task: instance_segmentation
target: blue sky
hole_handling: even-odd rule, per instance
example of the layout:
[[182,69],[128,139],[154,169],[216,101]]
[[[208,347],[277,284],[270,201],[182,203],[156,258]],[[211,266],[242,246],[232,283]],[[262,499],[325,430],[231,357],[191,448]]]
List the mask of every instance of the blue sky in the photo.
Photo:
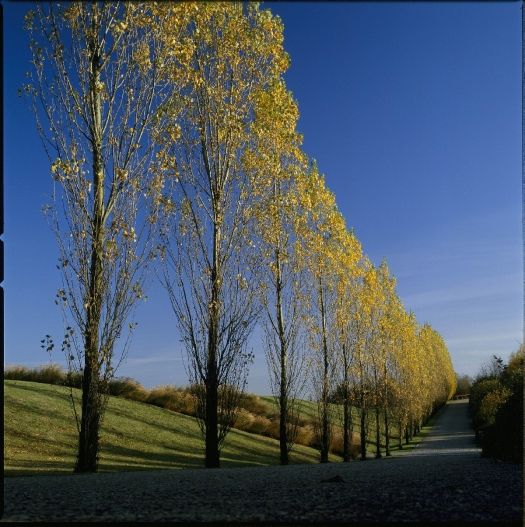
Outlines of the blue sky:
[[[264,5],[283,18],[285,29],[285,47],[292,59],[286,78],[302,112],[298,128],[304,135],[304,149],[316,161],[337,198],[338,206],[375,264],[385,257],[398,281],[398,292],[407,309],[412,309],[421,323],[427,321],[445,337],[456,371],[473,375],[493,353],[507,357],[522,341],[523,301],[521,198],[520,3],[299,3],[272,2]],[[4,46],[5,330],[5,364],[43,364],[50,357],[38,347],[46,332],[61,340],[61,317],[53,298],[60,282],[55,241],[40,210],[52,188],[49,170],[27,103],[16,95],[30,64],[26,36],[22,28],[23,14],[32,4],[4,3]],[[150,386],[168,383],[187,383],[174,318],[164,291],[153,283],[149,289],[149,300],[137,309],[138,328],[126,363],[120,371]],[[249,390],[268,393],[265,359],[257,338],[252,343],[256,358],[249,377]],[[59,350],[51,357],[55,363],[62,360]]]

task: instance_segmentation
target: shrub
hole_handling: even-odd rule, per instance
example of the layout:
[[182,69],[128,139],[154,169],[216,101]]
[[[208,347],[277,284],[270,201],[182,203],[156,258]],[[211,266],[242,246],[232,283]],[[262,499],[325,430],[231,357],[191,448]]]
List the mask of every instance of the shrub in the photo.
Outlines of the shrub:
[[144,402],[151,404],[173,411],[189,415],[195,415],[195,397],[190,389],[181,389],[171,385],[166,385],[164,386],[160,386],[150,390],[145,399]]
[[[344,441],[342,428],[338,426],[333,426],[330,447],[329,451],[334,454],[339,456],[343,456],[344,450]],[[357,434],[350,433],[350,457],[357,457],[357,453],[353,454],[356,446],[359,450],[359,444],[357,440],[358,436]]]
[[253,414],[258,415],[262,415],[266,417],[272,417],[275,413],[272,407],[265,402],[261,400],[258,396],[251,394],[243,394],[240,401],[240,408],[241,408]]
[[351,437],[350,456],[352,459],[356,459],[360,456],[361,452],[361,446],[360,444],[361,438],[360,434],[356,433],[352,433]]
[[496,414],[499,408],[504,404],[511,394],[510,390],[504,387],[501,387],[487,393],[481,401],[477,414],[477,422],[480,426],[485,427],[493,424],[495,420]]
[[484,377],[478,378],[471,388],[470,407],[477,438],[481,444],[483,456],[496,458],[508,461],[523,462],[523,370],[525,355],[523,344],[518,351],[510,356],[508,365],[504,365],[501,359],[494,357],[490,368],[484,367]]
[[474,428],[478,428],[486,424],[479,415],[481,404],[485,396],[489,393],[499,390],[502,386],[498,378],[480,378],[472,386],[469,401],[469,409],[471,413]]
[[[342,457],[344,453],[344,441],[342,432],[341,428],[337,430],[334,430],[334,434],[332,438],[331,446],[330,450],[332,453]],[[355,459],[359,457],[360,453],[360,435],[356,433],[350,433],[350,444],[349,453],[351,459]]]
[[177,396],[172,409],[178,412],[186,415],[195,416],[196,412],[196,400],[193,394],[188,391],[182,389],[178,391]]
[[11,380],[34,381],[34,370],[30,370],[30,369],[24,366],[18,365],[13,365],[7,367],[4,372],[4,379]]
[[63,369],[59,365],[55,364],[50,364],[48,365],[42,366],[37,369],[36,374],[37,382],[46,383],[56,385],[63,385],[66,379],[66,375]]
[[77,388],[81,388],[82,382],[83,372],[81,371],[70,371],[66,373],[64,383],[67,386]]
[[274,438],[275,439],[279,439],[280,435],[280,420],[277,416],[277,418],[271,419],[269,425],[264,434],[268,437]]
[[150,390],[148,394],[145,402],[162,408],[166,408],[170,404],[175,397],[176,388],[174,386],[166,385],[164,386],[159,386]]
[[341,456],[343,455],[343,439],[342,435],[338,433],[334,433],[331,438],[330,451],[334,454]]
[[240,409],[237,413],[233,427],[241,430],[248,431],[253,423],[255,418],[254,415],[244,409]]
[[525,355],[523,345],[517,352],[511,355],[510,359],[501,376],[502,383],[514,392],[518,391],[523,389],[523,378]]
[[308,425],[304,426],[299,426],[297,432],[296,443],[307,446],[314,446],[315,440],[315,434],[314,429],[312,425]]
[[252,423],[247,431],[253,433],[260,434],[264,435],[271,423],[269,419],[263,416],[255,415]]
[[487,427],[483,434],[481,443],[483,456],[494,457],[506,461],[514,462],[518,463],[523,461],[523,382],[515,388],[517,388],[498,408],[495,413],[493,424]]
[[132,400],[143,402],[147,398],[147,393],[143,386],[137,381],[128,377],[120,377],[110,380],[108,390],[110,395],[117,396]]
[[63,369],[58,364],[48,364],[33,369],[17,365],[8,367],[4,373],[4,379],[20,380],[25,381],[45,383],[56,385],[65,385],[66,375]]

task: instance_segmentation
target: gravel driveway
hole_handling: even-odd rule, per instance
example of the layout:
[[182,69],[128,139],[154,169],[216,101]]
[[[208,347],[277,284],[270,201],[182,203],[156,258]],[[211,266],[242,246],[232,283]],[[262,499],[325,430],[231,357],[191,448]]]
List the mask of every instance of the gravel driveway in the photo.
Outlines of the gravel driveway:
[[204,470],[198,469],[146,472],[127,472],[86,475],[14,477],[4,479],[5,512],[2,521],[149,521],[288,522],[393,522],[416,521],[426,523],[436,521],[522,523],[522,467],[481,458],[468,425],[466,401],[449,402],[441,413],[430,433],[418,447],[411,451],[383,459],[319,465],[301,465]]

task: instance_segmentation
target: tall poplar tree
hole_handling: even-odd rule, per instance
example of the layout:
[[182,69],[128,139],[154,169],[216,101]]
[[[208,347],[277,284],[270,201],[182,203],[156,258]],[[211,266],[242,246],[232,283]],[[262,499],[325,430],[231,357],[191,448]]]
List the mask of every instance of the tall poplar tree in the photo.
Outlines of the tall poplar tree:
[[357,259],[359,255],[357,246],[347,232],[343,217],[337,209],[333,193],[328,190],[322,177],[314,164],[306,175],[298,180],[301,209],[298,233],[301,239],[299,249],[304,266],[308,271],[308,286],[310,290],[307,315],[307,320],[311,349],[311,372],[314,392],[318,408],[318,434],[321,463],[327,462],[331,442],[333,418],[330,400],[335,384],[337,361],[337,323],[336,318],[338,270],[342,259],[348,257]]
[[376,341],[375,312],[377,277],[375,268],[366,256],[361,261],[361,274],[355,291],[354,302],[355,307],[352,311],[351,326],[351,340],[353,348],[353,367],[354,399],[359,410],[360,424],[360,451],[362,460],[366,460],[366,446],[368,431],[368,413],[373,405],[373,390],[372,363],[371,358]]
[[341,253],[338,259],[337,288],[337,295],[335,307],[335,320],[336,326],[335,330],[338,361],[338,384],[340,400],[342,407],[343,459],[344,463],[350,461],[350,452],[353,428],[352,413],[352,408],[354,387],[353,382],[354,344],[352,340],[353,320],[357,306],[357,294],[359,280],[363,277],[360,262],[362,258],[362,250],[359,242],[352,232],[348,232],[344,235],[347,239],[344,245],[347,249]]
[[[159,167],[171,170],[171,194],[164,197],[173,205],[173,213],[166,225],[163,244],[165,268],[163,281],[169,294],[188,359],[188,372],[198,397],[198,417],[205,440],[205,466],[219,467],[221,446],[234,420],[252,356],[247,347],[248,339],[258,314],[256,299],[258,279],[261,264],[255,256],[251,217],[251,184],[242,158],[254,139],[253,125],[257,97],[279,81],[289,62],[283,48],[283,28],[278,18],[253,3],[204,2],[192,4],[192,21],[183,37],[174,42],[174,81],[179,86],[166,109],[166,114],[173,117],[164,134],[165,153],[158,159]],[[178,17],[171,5],[167,17]],[[169,42],[173,37],[168,31],[164,36]]]
[[[32,96],[37,126],[50,161],[54,187],[52,203],[46,209],[59,246],[59,265],[64,285],[57,293],[57,301],[64,309],[67,325],[64,346],[69,367],[82,371],[82,402],[78,420],[79,440],[75,472],[97,471],[99,447],[99,430],[106,402],[106,387],[118,364],[117,342],[127,331],[126,323],[137,300],[143,296],[144,272],[152,251],[151,235],[162,181],[150,177],[148,165],[154,150],[150,135],[157,108],[168,95],[162,74],[162,55],[150,23],[151,14],[147,5],[136,3],[77,2],[63,5],[51,3],[46,7],[40,4],[26,15],[34,67],[30,84],[25,88]],[[146,199],[151,207],[149,214],[142,209]]]
[[266,354],[271,388],[279,405],[279,426],[280,464],[286,465],[297,434],[298,410],[297,401],[305,384],[306,376],[303,348],[304,334],[302,320],[304,293],[303,270],[296,256],[298,202],[296,181],[304,169],[304,157],[300,149],[301,137],[296,130],[299,112],[290,92],[286,90],[284,82],[280,81],[258,94],[252,131],[254,135],[253,146],[246,154],[244,160],[251,182],[253,225],[257,238],[258,255],[261,259],[263,272],[261,276],[261,298],[265,313],[262,323],[265,332]]

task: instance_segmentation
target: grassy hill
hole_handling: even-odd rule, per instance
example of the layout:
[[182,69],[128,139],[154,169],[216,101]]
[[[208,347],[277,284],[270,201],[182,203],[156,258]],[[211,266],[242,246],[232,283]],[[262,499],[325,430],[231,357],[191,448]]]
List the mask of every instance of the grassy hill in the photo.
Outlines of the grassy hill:
[[[126,377],[116,377],[109,382],[108,389],[111,395],[137,402],[145,403],[188,416],[195,416],[195,399],[190,386],[182,387],[171,385],[161,385],[150,389],[146,388],[134,379]],[[238,430],[279,440],[279,409],[276,397],[245,393],[241,399],[240,406],[234,426]],[[11,365],[4,370],[4,380],[11,380],[44,383],[56,386],[67,386],[80,387],[81,375],[77,372],[66,372],[60,365],[51,363],[32,368],[21,365]],[[317,448],[316,426],[317,418],[317,402],[300,399],[298,403],[299,412],[296,445]],[[332,403],[332,431],[331,452],[337,456],[342,456],[343,450],[342,423],[342,406]],[[360,456],[360,416],[357,408],[352,408],[353,433],[350,454],[355,459]],[[367,416],[367,449],[368,455],[375,455],[375,437],[376,425],[374,412],[369,412]],[[399,433],[395,422],[390,422],[390,443],[392,451],[397,447]],[[381,418],[381,433],[384,437],[383,423]],[[380,447],[384,452],[384,444]]]
[[[62,386],[15,380],[4,380],[4,466],[6,475],[57,473],[72,473],[76,452],[77,431],[70,400],[70,389]],[[203,466],[204,448],[202,437],[197,423],[194,418],[148,404],[129,400],[119,397],[110,397],[101,432],[100,471],[194,468]],[[221,461],[223,467],[237,467],[251,465],[268,465],[278,463],[279,453],[278,442],[273,439],[233,429],[227,437],[222,452]],[[311,448],[296,444],[291,455],[291,463],[313,463],[318,461],[318,452]],[[79,403],[79,390],[73,389],[73,395]],[[341,459],[334,456],[333,461]]]

